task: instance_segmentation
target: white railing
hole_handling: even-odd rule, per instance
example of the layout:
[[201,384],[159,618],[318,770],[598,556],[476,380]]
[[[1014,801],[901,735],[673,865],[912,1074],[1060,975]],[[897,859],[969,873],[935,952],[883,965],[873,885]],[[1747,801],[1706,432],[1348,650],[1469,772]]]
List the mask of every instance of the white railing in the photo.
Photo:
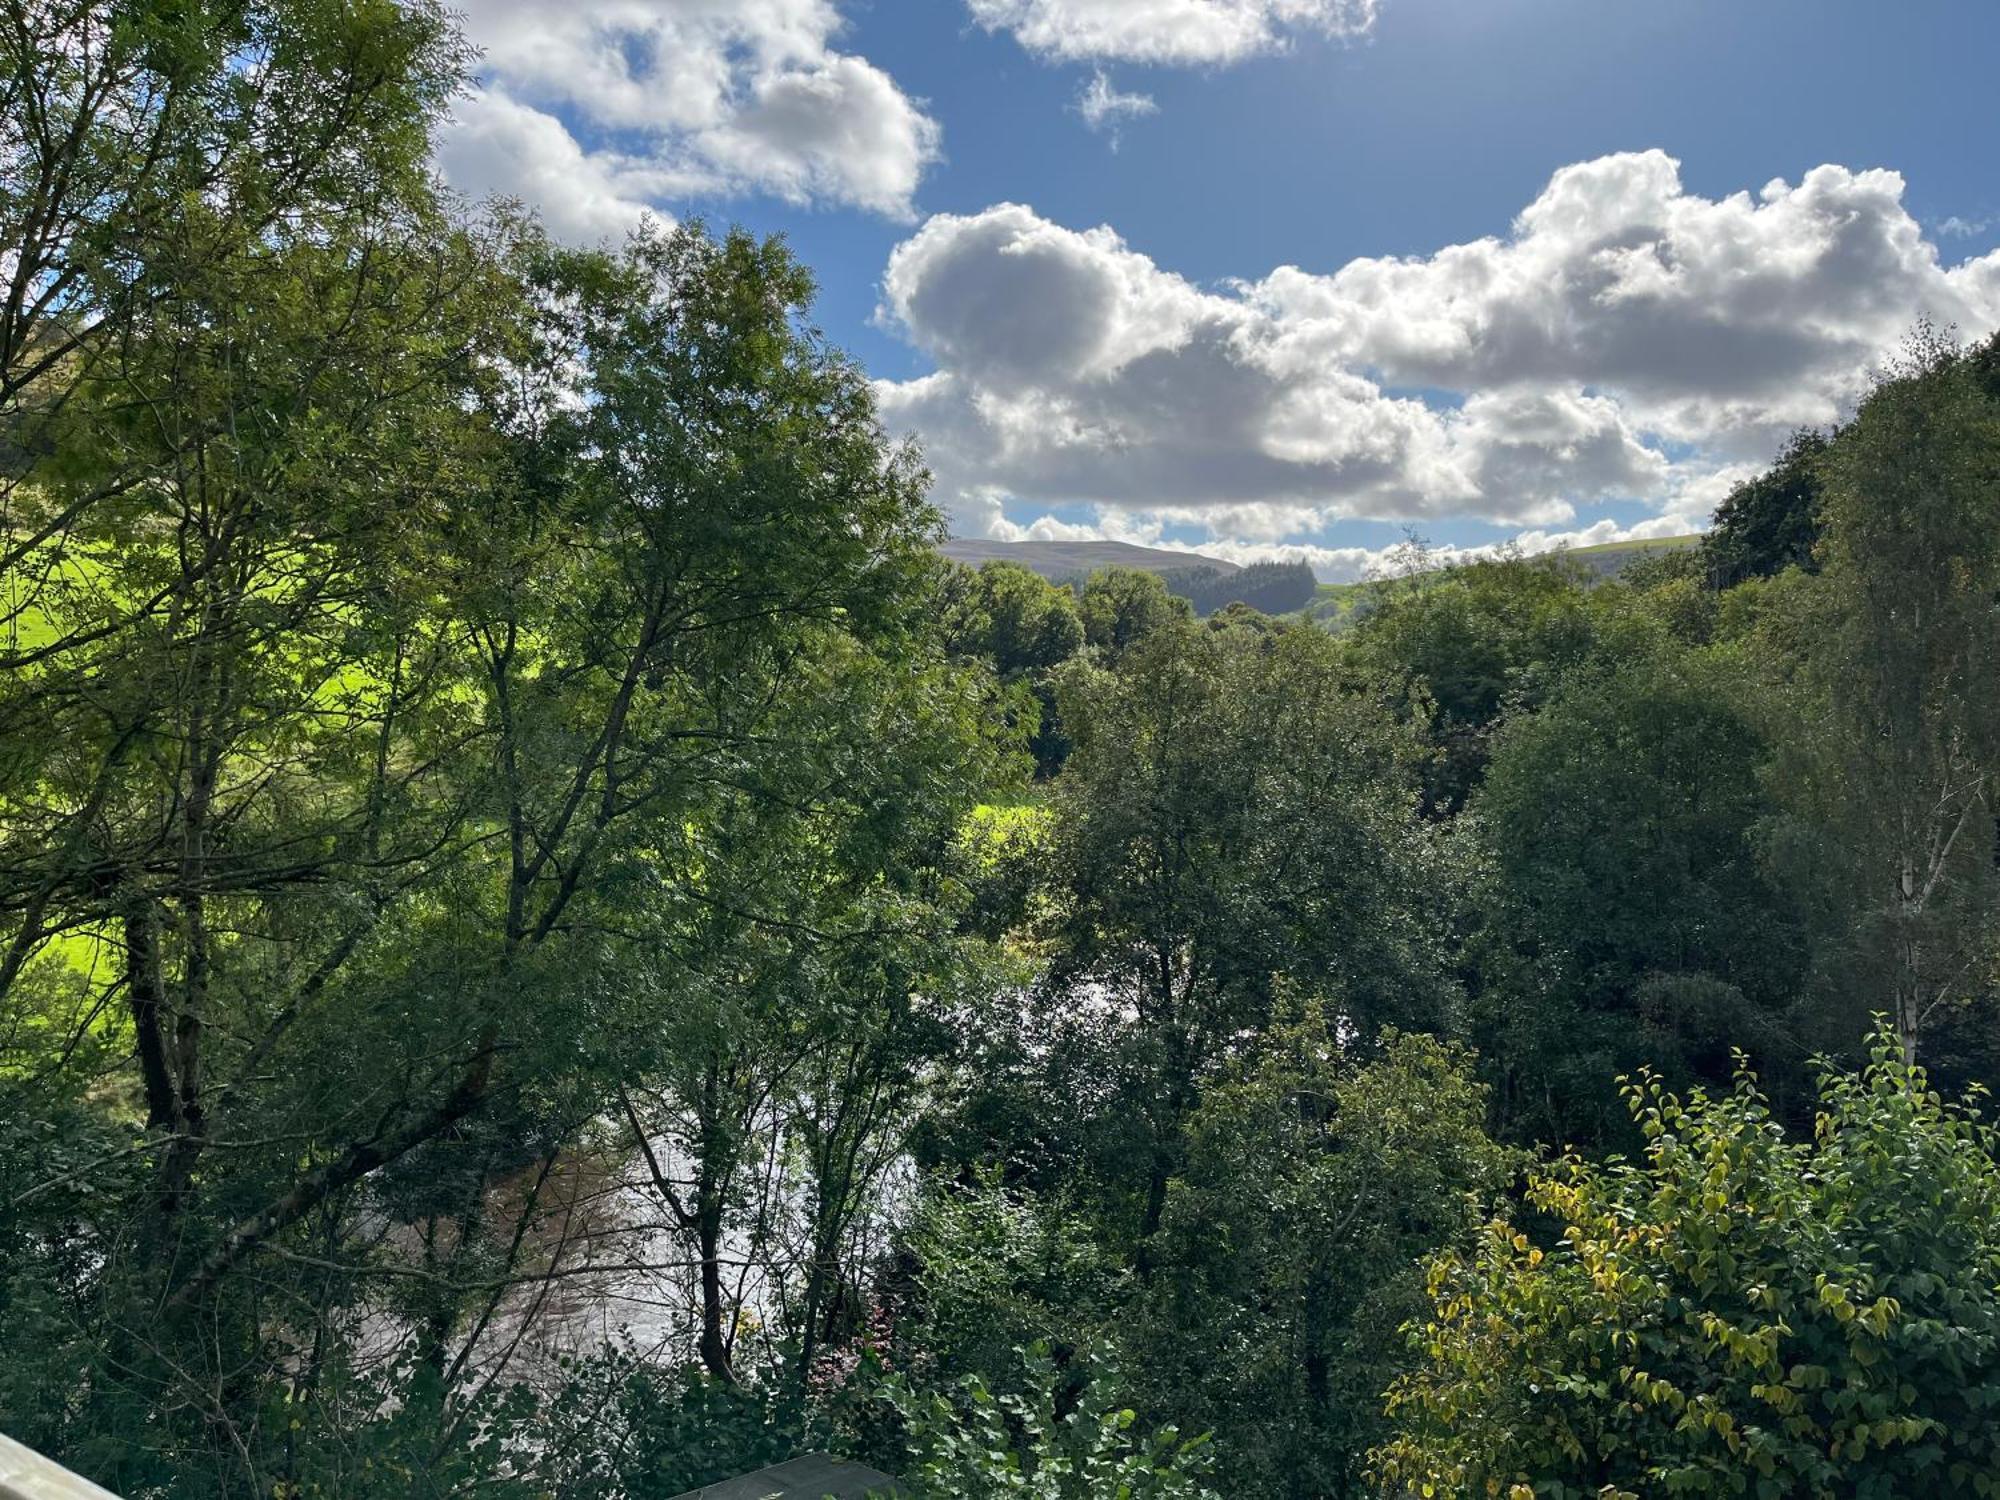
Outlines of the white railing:
[[7,1437],[0,1435],[0,1500],[118,1500],[111,1493]]

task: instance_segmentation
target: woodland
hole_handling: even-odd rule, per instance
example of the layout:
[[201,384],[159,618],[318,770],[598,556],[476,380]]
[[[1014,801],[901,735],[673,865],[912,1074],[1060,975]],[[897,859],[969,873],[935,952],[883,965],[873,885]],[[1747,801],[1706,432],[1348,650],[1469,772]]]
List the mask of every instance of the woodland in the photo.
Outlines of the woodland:
[[0,1430],[130,1500],[408,1496],[657,1500],[811,1450],[867,1461],[919,1498],[1842,1497],[2000,1494],[2000,906],[2000,345],[1920,326],[1843,424],[1798,434],[1695,546],[1646,554],[1609,579],[1559,554],[1439,564],[1419,547],[1332,631],[1291,569],[1191,574],[1199,611],[1156,574],[1116,568],[1060,583],[1008,563],[948,564],[921,452],[884,432],[869,379],[813,325],[814,279],[783,242],[684,221],[597,250],[559,243],[518,205],[461,202],[433,177],[432,138],[471,61],[451,14],[419,0],[27,0],[0,22]]

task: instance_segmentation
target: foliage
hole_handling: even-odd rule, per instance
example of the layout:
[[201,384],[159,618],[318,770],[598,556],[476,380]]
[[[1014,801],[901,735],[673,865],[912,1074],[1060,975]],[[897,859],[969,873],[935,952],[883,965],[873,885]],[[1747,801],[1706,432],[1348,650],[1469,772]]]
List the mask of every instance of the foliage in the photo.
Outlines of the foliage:
[[1172,1427],[1142,1432],[1135,1410],[1121,1404],[1121,1385],[1115,1365],[1100,1359],[1068,1372],[1060,1370],[1043,1347],[1019,1351],[1027,1380],[1024,1391],[995,1395],[981,1377],[968,1377],[953,1395],[920,1395],[902,1381],[889,1382],[882,1393],[900,1410],[907,1425],[911,1455],[899,1478],[918,1500],[987,1500],[1011,1494],[1041,1500],[1095,1500],[1112,1495],[1127,1500],[1216,1500],[1216,1493],[1202,1482],[1209,1467],[1204,1438],[1185,1439]]
[[898,1365],[914,1369],[936,1386],[1009,1368],[1014,1350],[1035,1345],[1071,1350],[1096,1342],[1124,1298],[1127,1273],[1091,1235],[1089,1221],[1070,1204],[1008,1189],[990,1170],[963,1184],[933,1179],[901,1239],[907,1302],[896,1327]]
[[[316,231],[353,236],[367,217],[406,208],[427,165],[430,121],[459,85],[467,50],[441,10],[431,5],[335,4],[325,0],[253,0],[168,6],[107,4],[102,0],[42,0],[13,8],[0,32],[0,70],[9,104],[0,121],[0,239],[8,248],[0,312],[0,418],[4,420],[10,499],[24,469],[80,456],[102,464],[104,450],[73,451],[65,394],[121,357],[120,343],[159,316],[185,313],[189,295]],[[10,516],[8,566],[123,485],[112,479],[103,494],[21,529]]]
[[1382,1479],[1400,1493],[1590,1496],[1687,1495],[1858,1496],[1986,1494],[2000,1465],[2000,1434],[1990,1417],[2000,1393],[2000,1178],[1992,1130],[1931,1091],[1923,1071],[1904,1064],[1893,1036],[1880,1034],[1865,1073],[1826,1073],[1811,1140],[1788,1140],[1747,1072],[1730,1092],[1679,1099],[1650,1078],[1626,1090],[1646,1146],[1643,1161],[1596,1166],[1573,1156],[1532,1180],[1528,1202],[1556,1227],[1544,1238],[1496,1221],[1475,1254],[1442,1257],[1432,1272],[1433,1313],[1411,1333],[1422,1363],[1390,1396],[1400,1431],[1376,1456]]
[[1171,593],[1161,575],[1137,569],[1107,568],[1093,572],[1084,584],[1079,597],[1079,610],[1088,644],[1114,659],[1139,641],[1174,622],[1187,619],[1191,612],[1185,600]]
[[974,570],[953,564],[946,578],[942,606],[942,630],[947,649],[960,658],[988,663],[1003,683],[1021,688],[1014,712],[1026,714],[1038,771],[1047,776],[1060,767],[1069,750],[1069,739],[1055,706],[1050,673],[1083,649],[1087,632],[1074,593],[1013,562],[991,561]]
[[1486,950],[1475,1032],[1500,1081],[1500,1116],[1515,1137],[1590,1144],[1616,1133],[1618,1121],[1604,1106],[1605,1080],[1650,1059],[1677,1076],[1727,1078],[1732,1047],[1754,1047],[1761,1056],[1781,1047],[1779,1020],[1803,971],[1805,934],[1800,914],[1771,879],[1759,855],[1759,829],[1773,811],[1760,774],[1769,753],[1762,734],[1738,705],[1742,693],[1727,664],[1659,639],[1646,648],[1571,676],[1538,712],[1510,718],[1494,736],[1492,767],[1470,807],[1489,855],[1481,888]]
[[1421,1304],[1423,1263],[1438,1246],[1466,1243],[1519,1163],[1484,1134],[1485,1095],[1466,1052],[1423,1036],[1385,1033],[1364,1062],[1340,1045],[1322,1012],[1311,1006],[1268,1031],[1253,1055],[1210,1089],[1189,1122],[1186,1162],[1170,1187],[1162,1225],[1152,1244],[1152,1271],[1122,1345],[1150,1410],[1167,1414],[1184,1430],[1210,1430],[1235,1494],[1306,1497],[1367,1494],[1362,1462],[1380,1429],[1377,1397],[1401,1365],[1395,1331]]
[[[954,832],[979,796],[1010,783],[987,674],[947,664],[931,635],[939,580],[921,468],[881,433],[867,380],[806,323],[812,280],[781,245],[689,227],[642,232],[619,253],[560,250],[526,222],[456,218],[424,173],[429,127],[458,81],[456,34],[427,8],[300,3],[150,17],[110,49],[131,109],[203,176],[170,218],[96,197],[63,206],[73,225],[30,292],[82,310],[108,256],[144,268],[145,296],[100,299],[107,334],[24,333],[7,486],[7,677],[0,684],[0,1043],[11,1111],[68,1123],[3,1212],[6,1386],[0,1424],[128,1492],[269,1493],[377,1423],[408,1369],[435,1383],[438,1462],[454,1461],[516,1385],[504,1377],[557,1279],[613,1232],[580,1181],[597,1168],[605,1115],[629,1089],[677,1092],[770,1039],[741,1020],[781,1007],[792,1080],[776,1100],[804,1175],[797,1256],[771,1251],[807,1342],[823,1333],[863,1251],[864,1208],[979,959],[955,939]],[[21,88],[77,89],[37,55],[7,57]],[[105,8],[75,5],[63,26],[109,25]]]
[[1980,999],[1989,987],[2000,879],[1993,856],[1994,782],[2000,771],[2000,698],[1986,690],[2000,663],[2000,399],[1987,392],[1976,357],[1938,335],[1919,332],[1901,366],[1880,384],[1819,461],[1825,483],[1823,571],[1811,584],[1781,596],[1758,641],[1775,703],[1793,727],[1775,771],[1790,815],[1777,844],[1781,870],[1803,890],[1817,890],[1828,915],[1822,949],[1851,1010],[1888,1005],[1912,1057],[1928,1029]]
[[556,1392],[534,1415],[534,1442],[525,1457],[528,1474],[544,1492],[575,1500],[662,1500],[783,1461],[824,1439],[796,1383],[783,1366],[745,1367],[737,1380],[722,1380],[697,1366],[669,1367],[636,1357],[629,1349],[608,1345],[586,1357],[566,1360]]
[[1108,1071],[1119,1097],[1107,1107],[1150,1137],[1133,1221],[1141,1238],[1156,1228],[1184,1122],[1207,1075],[1269,1017],[1277,974],[1321,995],[1344,1021],[1368,1033],[1384,1022],[1437,1026],[1449,1018],[1454,996],[1437,943],[1439,926],[1416,915],[1450,900],[1449,881],[1435,844],[1411,815],[1415,795],[1410,741],[1346,673],[1337,644],[1319,632],[1211,631],[1186,627],[1152,635],[1109,669],[1078,663],[1059,680],[1059,700],[1077,748],[1052,797],[1051,875],[1058,893],[1048,932],[1046,993],[1068,1008],[1130,1016],[1129,1024],[1107,1023],[1106,1041],[1124,1057]]
[[[812,328],[813,277],[778,240],[647,223],[617,249],[566,248],[513,207],[474,209],[438,190],[431,147],[473,57],[450,14],[425,0],[27,0],[0,30],[0,825],[0,1427],[131,1496],[664,1496],[838,1437],[939,1495],[1202,1496],[1211,1449],[1246,1494],[1357,1494],[1384,1384],[1403,1371],[1383,1476],[1432,1491],[1871,1493],[1991,1488],[1992,1139],[1926,1091],[1916,1054],[1970,1076],[2000,1067],[1994,777],[2000,774],[2000,337],[1969,350],[1924,330],[1843,429],[1804,436],[1725,504],[1715,534],[1436,569],[1414,543],[1403,576],[1320,589],[1303,563],[1100,574],[1057,586],[1018,566],[944,566],[920,455],[883,433],[870,381]],[[1521,1227],[1467,1240],[1527,1140],[1616,1141],[1608,1076],[1649,1059],[1663,1074],[1633,1096],[1644,1163],[1566,1161],[1540,1177]],[[1824,1086],[1820,1133],[1799,1141],[1808,1052],[1851,1050],[1887,1003],[1901,1050]],[[1386,1331],[1420,1304],[1415,1266],[1442,1248],[1432,1329],[1404,1352]],[[1770,1088],[1673,1099],[1752,1051]],[[588,1354],[638,1304],[654,1343]]]
[[959,655],[982,657],[990,662],[1004,681],[1048,671],[1074,655],[1084,645],[1085,631],[1073,593],[1018,564],[994,560],[975,570],[954,566],[947,580],[945,629],[948,646]]
[[1702,541],[1702,559],[1715,585],[1726,589],[1751,578],[1771,576],[1788,567],[1817,568],[1816,551],[1824,529],[1822,460],[1837,437],[1804,428],[1793,435],[1768,471],[1733,488],[1717,509],[1714,526]]
[[1422,586],[1383,593],[1376,608],[1354,628],[1351,640],[1357,660],[1393,693],[1402,712],[1421,728],[1435,755],[1425,785],[1427,806],[1440,813],[1456,812],[1484,774],[1492,732],[1507,709],[1537,706],[1566,670],[1589,655],[1598,629],[1590,597],[1579,576],[1559,559],[1503,559],[1469,564],[1424,579]]
[[473,1408],[452,1400],[448,1382],[434,1365],[404,1356],[376,1369],[350,1365],[345,1350],[336,1349],[319,1374],[324,1403],[352,1404],[359,1418],[335,1425],[318,1416],[322,1403],[301,1404],[277,1392],[265,1419],[284,1450],[285,1488],[277,1492],[287,1497],[356,1497],[360,1500],[406,1496],[422,1500],[444,1500],[474,1487],[505,1500],[536,1500],[547,1491],[520,1457],[524,1440],[539,1429],[540,1404],[531,1388],[514,1384]]
[[475,1491],[509,1500],[661,1500],[777,1462],[827,1439],[786,1371],[778,1367],[746,1369],[740,1382],[719,1381],[696,1366],[674,1366],[640,1358],[624,1345],[610,1345],[554,1361],[546,1385],[510,1381],[474,1407],[452,1400],[449,1383],[434,1366],[405,1358],[373,1371],[339,1365],[322,1372],[322,1381],[366,1414],[342,1426],[302,1419],[309,1410],[281,1397],[270,1419],[288,1445],[289,1497],[446,1497]]

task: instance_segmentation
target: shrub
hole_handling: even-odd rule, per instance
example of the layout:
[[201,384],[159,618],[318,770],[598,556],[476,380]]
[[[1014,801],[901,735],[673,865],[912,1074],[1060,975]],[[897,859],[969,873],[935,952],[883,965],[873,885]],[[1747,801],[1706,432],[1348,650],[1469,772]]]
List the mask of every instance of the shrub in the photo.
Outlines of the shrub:
[[1787,1139],[1747,1071],[1729,1093],[1677,1099],[1650,1077],[1628,1087],[1628,1102],[1647,1144],[1642,1161],[1596,1166],[1572,1157],[1532,1181],[1528,1202],[1557,1226],[1551,1240],[1496,1221],[1473,1255],[1441,1257],[1431,1273],[1432,1313],[1411,1331],[1422,1363],[1389,1396],[1401,1432],[1374,1455],[1378,1474],[1396,1494],[1532,1497],[1989,1495],[2000,1483],[2000,1178],[1993,1132],[1965,1106],[1946,1103],[1882,1033],[1862,1074],[1825,1072],[1811,1140]]

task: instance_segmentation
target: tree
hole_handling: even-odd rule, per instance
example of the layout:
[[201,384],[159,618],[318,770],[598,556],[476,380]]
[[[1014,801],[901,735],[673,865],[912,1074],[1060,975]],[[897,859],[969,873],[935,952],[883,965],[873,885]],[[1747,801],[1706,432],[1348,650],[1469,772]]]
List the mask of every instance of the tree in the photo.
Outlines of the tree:
[[1265,614],[1278,615],[1298,611],[1310,603],[1317,592],[1317,581],[1309,565],[1302,562],[1258,562],[1232,571],[1204,563],[1168,570],[1161,576],[1167,591],[1190,602],[1195,614],[1204,617],[1236,602]]
[[1171,594],[1159,574],[1137,569],[1110,567],[1093,572],[1083,586],[1078,606],[1087,644],[1114,658],[1143,638],[1172,623],[1188,619],[1192,613],[1186,601]]
[[[0,988],[29,1112],[103,1111],[104,1159],[30,1158],[7,1303],[55,1310],[20,1333],[71,1362],[65,1397],[16,1429],[126,1489],[166,1482],[259,1491],[297,1476],[302,1451],[264,1421],[277,1392],[336,1428],[352,1419],[349,1328],[366,1311],[401,1319],[440,1394],[439,1449],[473,1433],[521,1339],[476,1357],[498,1321],[536,1316],[590,1212],[564,1167],[608,1103],[655,1058],[663,1007],[634,907],[717,904],[777,930],[810,905],[816,866],[925,910],[943,810],[988,776],[983,750],[897,758],[900,747],[977,744],[986,710],[976,674],[943,673],[928,635],[937,573],[919,467],[883,440],[865,379],[802,324],[811,281],[779,246],[687,228],[639,236],[619,257],[556,251],[530,229],[454,230],[419,193],[398,217],[362,216],[352,237],[312,220],[188,287],[120,347],[118,381],[80,386],[64,420],[121,459],[145,451],[159,479],[41,545],[36,628],[60,645],[7,683],[10,703],[62,714],[59,738],[10,737],[0,903],[11,923]],[[763,809],[772,838],[808,853],[753,889],[717,888],[704,841],[738,800]],[[826,710],[833,683],[872,677],[921,696],[874,695],[876,722]],[[37,479],[44,493],[92,481],[82,462]],[[149,1421],[159,1437],[144,1450],[113,1439]],[[50,1183],[80,1175],[90,1210]]]
[[1810,571],[1817,567],[1816,551],[1824,529],[1822,460],[1838,437],[1803,428],[1793,435],[1769,470],[1733,488],[1718,507],[1712,529],[1703,537],[1701,553],[1714,586],[1727,589],[1749,578],[1768,577],[1794,565]]
[[[120,357],[124,341],[194,284],[252,261],[314,219],[351,223],[373,205],[396,201],[426,169],[430,121],[459,84],[467,50],[441,9],[430,5],[338,5],[319,0],[258,0],[163,7],[92,0],[31,0],[10,6],[0,26],[0,238],[10,251],[0,278],[0,414],[8,447],[40,468],[57,452],[54,430],[77,386]],[[11,517],[6,568],[101,504],[129,491],[145,472],[115,466],[27,524]],[[17,461],[0,481],[8,498],[31,477]]]
[[[697,1272],[690,1296],[700,1331],[692,1349],[712,1377],[730,1381],[747,1332],[752,1364],[766,1363],[783,1337],[810,1348],[825,1336],[830,1295],[860,1281],[867,1243],[853,1244],[857,1228],[873,1227],[883,1176],[902,1151],[912,1111],[936,1086],[959,1042],[952,1018],[987,983],[981,945],[961,937],[955,830],[978,791],[1007,784],[1001,744],[979,734],[992,686],[983,675],[911,658],[891,662],[851,648],[802,662],[764,733],[784,738],[788,764],[764,770],[764,786],[727,790],[706,809],[703,835],[669,885],[637,891],[620,923],[647,951],[655,982],[676,995],[616,1105],[628,1132],[618,1143],[663,1215],[659,1231],[685,1247]],[[803,1326],[787,1327],[782,1313],[793,1304]]]
[[1357,1062],[1315,1008],[1266,1032],[1252,1055],[1210,1088],[1189,1122],[1186,1162],[1172,1184],[1151,1256],[1156,1271],[1124,1327],[1123,1351],[1151,1410],[1165,1414],[1184,1430],[1208,1430],[1235,1492],[1271,1497],[1365,1495],[1364,1458],[1384,1431],[1376,1400],[1403,1362],[1394,1331],[1422,1306],[1423,1266],[1441,1247],[1469,1245],[1491,1202],[1515,1174],[1516,1158],[1484,1135],[1485,1095],[1465,1051],[1419,1035],[1385,1035],[1369,1061]]
[[1426,805],[1435,814],[1456,813],[1485,772],[1490,736],[1506,709],[1535,707],[1569,668],[1589,656],[1598,628],[1591,600],[1573,566],[1559,560],[1513,558],[1479,562],[1405,580],[1356,626],[1351,639],[1357,662],[1381,680],[1404,714],[1421,727],[1436,756],[1426,776]]
[[985,657],[1004,681],[1048,671],[1077,653],[1086,639],[1073,592],[1049,581],[1020,564],[995,560],[973,570],[958,565],[951,571],[945,627],[950,645],[960,655]]
[[1775,810],[1762,780],[1770,746],[1741,705],[1743,690],[1729,665],[1655,635],[1621,655],[1575,671],[1537,713],[1514,715],[1498,728],[1487,778],[1468,806],[1487,855],[1480,887],[1484,919],[1474,1033],[1497,1078],[1499,1118],[1510,1138],[1602,1144],[1621,1124],[1604,1106],[1607,1081],[1652,1055],[1679,1077],[1727,1078],[1735,1047],[1796,1064],[1783,1022],[1806,963],[1803,912],[1771,878],[1758,848],[1762,826]]
[[1017,1349],[1040,1345],[1068,1353],[1103,1341],[1120,1302],[1126,1274],[1094,1236],[1090,1220],[1062,1199],[1006,1187],[997,1171],[983,1171],[962,1182],[936,1176],[929,1183],[899,1242],[903,1262],[890,1294],[901,1302],[892,1353],[896,1367],[909,1369],[933,1385],[947,1385],[973,1374],[994,1378],[1011,1366]]
[[[628,1500],[632,1497],[665,1497],[720,1484],[825,1445],[828,1435],[788,1372],[746,1368],[737,1380],[718,1379],[698,1367],[674,1365],[612,1345],[565,1363],[552,1396],[536,1405],[515,1430],[528,1439],[516,1448],[532,1495],[561,1495],[567,1500]],[[484,1487],[493,1485],[493,1473],[481,1474]]]
[[2000,699],[1988,689],[2000,667],[2000,402],[1984,390],[1975,358],[1943,339],[1920,333],[1903,366],[1878,386],[1823,457],[1824,570],[1812,587],[1794,591],[1765,634],[1779,704],[1795,725],[1781,777],[1795,815],[1781,853],[1800,882],[1830,881],[1840,889],[1830,904],[1840,925],[1826,940],[1865,1010],[1888,1004],[1908,1057],[1915,1058],[1927,1028],[1986,987],[2000,889],[1993,851],[1994,779],[2000,768]]
[[1651,1078],[1630,1086],[1626,1098],[1647,1145],[1642,1161],[1599,1166],[1572,1156],[1532,1179],[1527,1203],[1550,1223],[1547,1232],[1494,1222],[1475,1254],[1443,1256],[1431,1272],[1432,1314],[1410,1332],[1420,1363],[1389,1395],[1398,1434],[1375,1455],[1380,1479],[1399,1493],[1634,1497],[1655,1494],[1837,1497],[1987,1494],[2000,1467],[2000,1439],[1989,1414],[2000,1393],[2000,1142],[1968,1109],[1945,1103],[1885,1032],[1863,1074],[1825,1073],[1811,1139],[1788,1139],[1746,1071],[1731,1092],[1677,1098]]
[[[231,1447],[258,1419],[274,1361],[307,1350],[326,1276],[292,1275],[266,1304],[206,1295],[239,1261],[468,1114],[465,1064],[425,1049],[439,1034],[419,1024],[379,1051],[344,1042],[398,1029],[381,987],[392,946],[436,914],[434,876],[467,847],[470,750],[458,649],[425,608],[437,585],[434,521],[491,478],[491,429],[476,414],[520,297],[487,230],[457,221],[435,201],[426,173],[427,122],[459,82],[457,36],[427,7],[288,5],[158,7],[14,6],[5,23],[8,149],[0,173],[0,213],[27,216],[8,267],[6,541],[0,987],[12,1110],[68,1118],[107,1150],[89,1160],[27,1152],[10,1206],[9,1359],[61,1361],[62,1392],[11,1426],[122,1484],[200,1483],[212,1462],[249,1484]],[[207,1392],[251,1355],[260,1377],[230,1387],[227,1412]]]
[[1085,644],[1085,629],[1074,593],[1017,564],[995,560],[974,571],[954,564],[947,576],[941,623],[948,648],[961,658],[986,660],[1004,684],[1019,686],[1032,696],[1032,733],[1031,745],[1040,773],[1053,775],[1068,753],[1069,739],[1056,708],[1050,676],[1054,668],[1077,654]]
[[1429,832],[1414,818],[1414,765],[1410,741],[1346,673],[1337,643],[1316,630],[1270,634],[1180,626],[1143,639],[1111,669],[1076,663],[1058,681],[1058,700],[1077,747],[1052,799],[1046,995],[1061,1009],[1100,1013],[1126,1059],[1110,1076],[1133,1091],[1113,1112],[1145,1127],[1148,1157],[1133,1224],[1141,1241],[1158,1227],[1168,1182],[1177,1169],[1181,1127],[1198,1100],[1201,1084],[1270,1013],[1278,975],[1324,997],[1330,1012],[1364,1036],[1386,1022],[1440,1027],[1450,1020],[1453,996],[1442,958],[1440,913],[1451,887]]

